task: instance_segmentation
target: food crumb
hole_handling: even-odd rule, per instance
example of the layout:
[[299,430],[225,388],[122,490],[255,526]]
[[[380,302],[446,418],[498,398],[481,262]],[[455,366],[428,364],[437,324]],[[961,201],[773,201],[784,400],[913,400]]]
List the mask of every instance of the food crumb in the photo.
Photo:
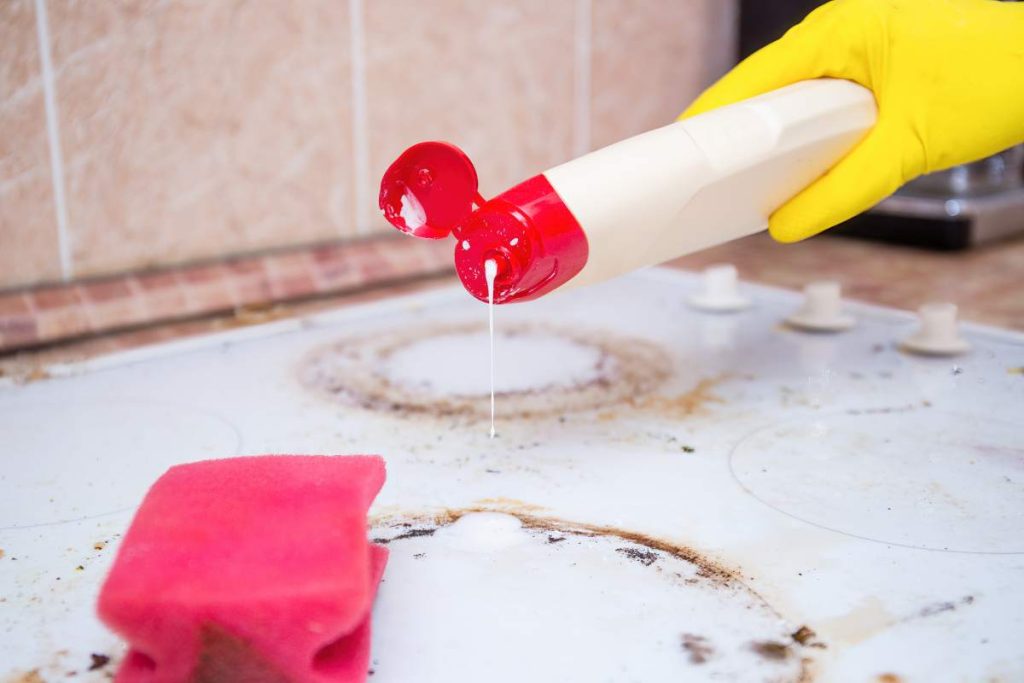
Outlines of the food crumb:
[[659,559],[659,556],[651,550],[641,550],[634,548],[623,547],[616,548],[616,552],[624,555],[629,558],[637,561],[645,566],[649,566]]
[[779,661],[785,660],[789,654],[789,648],[785,644],[773,641],[759,641],[751,644],[751,648],[755,653],[768,660]]
[[792,639],[801,645],[807,645],[810,641],[816,637],[816,633],[811,629],[805,625],[801,625],[795,632],[791,634]]
[[104,654],[90,653],[91,663],[88,669],[90,671],[101,669],[110,661],[110,657]]
[[548,535],[547,540],[548,543],[551,544],[557,543],[566,540],[564,536],[560,537],[551,535]]
[[713,653],[713,649],[704,637],[692,634],[682,634],[682,647],[689,655],[689,661],[694,664],[704,664]]
[[84,567],[83,565],[79,565],[74,569],[77,571],[84,571]]
[[694,453],[696,449],[691,446],[690,446],[685,445],[681,447],[681,450],[686,453]]
[[93,544],[93,549],[98,551],[102,550],[106,547],[107,543],[107,541],[99,541]]

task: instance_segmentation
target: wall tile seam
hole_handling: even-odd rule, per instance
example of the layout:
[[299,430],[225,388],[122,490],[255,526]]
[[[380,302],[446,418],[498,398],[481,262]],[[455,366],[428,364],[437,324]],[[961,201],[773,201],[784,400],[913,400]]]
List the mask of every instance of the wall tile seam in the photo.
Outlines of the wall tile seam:
[[52,60],[52,50],[46,0],[35,0],[37,39],[43,89],[45,115],[51,171],[51,178],[58,243],[58,255],[62,279],[66,282],[72,280],[74,275],[71,228],[69,223],[65,187],[64,168],[57,101],[56,84]]

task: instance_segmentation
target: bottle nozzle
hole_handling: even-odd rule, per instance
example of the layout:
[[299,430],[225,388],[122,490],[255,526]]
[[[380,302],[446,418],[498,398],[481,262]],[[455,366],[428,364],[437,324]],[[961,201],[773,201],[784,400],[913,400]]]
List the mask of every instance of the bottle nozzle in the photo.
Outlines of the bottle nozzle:
[[425,142],[410,147],[387,170],[381,182],[379,204],[385,216],[395,227],[413,236],[437,239],[453,234],[456,238],[455,261],[458,274],[468,292],[482,301],[489,300],[484,262],[492,259],[497,267],[494,296],[495,303],[533,299],[561,285],[576,275],[586,262],[589,247],[583,230],[544,175],[538,175],[487,201],[479,194],[477,174],[467,155],[453,145],[441,142]]

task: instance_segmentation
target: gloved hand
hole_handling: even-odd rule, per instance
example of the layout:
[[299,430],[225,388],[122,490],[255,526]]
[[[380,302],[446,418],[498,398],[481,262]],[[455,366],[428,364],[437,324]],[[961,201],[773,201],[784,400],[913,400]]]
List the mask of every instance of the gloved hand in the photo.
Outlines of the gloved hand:
[[918,175],[977,160],[1024,141],[1024,5],[993,0],[833,0],[815,10],[780,39],[749,57],[700,96],[679,118],[688,117],[803,80],[824,77],[848,79],[873,91],[880,111],[876,126],[843,160],[770,216],[769,231],[780,242],[795,242],[820,232],[866,210]]

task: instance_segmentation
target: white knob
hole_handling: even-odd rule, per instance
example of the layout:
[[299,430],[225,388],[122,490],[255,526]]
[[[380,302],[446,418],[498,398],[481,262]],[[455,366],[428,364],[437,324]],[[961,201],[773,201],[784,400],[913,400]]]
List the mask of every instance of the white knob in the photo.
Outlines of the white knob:
[[702,291],[690,297],[689,302],[693,307],[701,310],[717,312],[732,312],[741,310],[750,306],[750,300],[739,293],[737,284],[738,280],[737,269],[732,264],[721,264],[708,267],[704,270],[702,286]]
[[957,305],[950,303],[928,303],[918,309],[920,327],[903,342],[903,347],[910,352],[927,355],[950,356],[964,353],[970,349],[970,345],[959,334],[957,319]]
[[813,331],[840,331],[848,329],[853,326],[855,321],[853,317],[843,312],[842,307],[840,283],[833,281],[817,281],[806,285],[804,291],[805,297],[802,307],[792,315],[786,319],[786,323],[798,328]]

